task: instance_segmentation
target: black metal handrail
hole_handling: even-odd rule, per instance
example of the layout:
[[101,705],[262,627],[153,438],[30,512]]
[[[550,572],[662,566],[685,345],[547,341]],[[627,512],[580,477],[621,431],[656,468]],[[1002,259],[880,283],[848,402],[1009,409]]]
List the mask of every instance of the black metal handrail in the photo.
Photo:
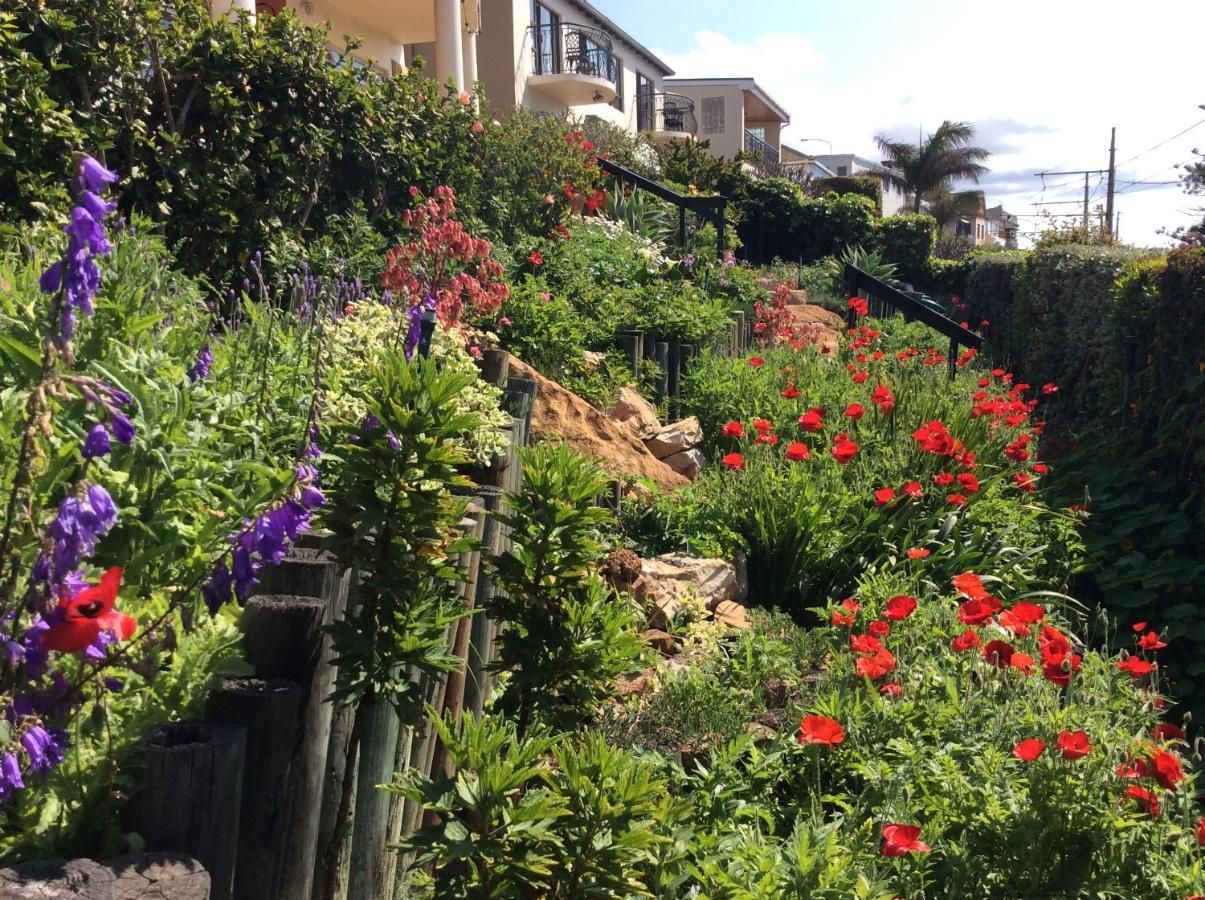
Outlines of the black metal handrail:
[[638,129],[642,131],[677,133],[693,135],[697,134],[697,120],[695,114],[695,105],[692,99],[683,95],[666,92],[651,93],[637,96]]
[[779,150],[766,142],[749,129],[744,130],[744,150],[751,152],[759,153],[763,161],[775,164],[779,163]]
[[[956,360],[960,346],[978,349],[982,344],[981,336],[973,332],[922,302],[850,263],[844,263],[844,281],[852,296],[862,296],[870,302],[886,305],[903,314],[907,321],[919,320],[950,339],[948,362],[950,377],[954,377]],[[853,325],[855,316],[852,310],[848,313],[849,325]]]
[[686,244],[686,212],[690,211],[715,225],[717,233],[717,254],[722,257],[726,248],[725,217],[727,198],[721,195],[696,196],[683,194],[602,157],[598,157],[598,165],[605,172],[616,178],[621,185],[629,183],[635,188],[642,189],[676,206],[679,212],[679,233],[680,243],[684,248]]
[[599,29],[574,23],[554,23],[529,26],[534,62],[534,75],[575,74],[604,79],[616,85],[618,76],[611,35]]

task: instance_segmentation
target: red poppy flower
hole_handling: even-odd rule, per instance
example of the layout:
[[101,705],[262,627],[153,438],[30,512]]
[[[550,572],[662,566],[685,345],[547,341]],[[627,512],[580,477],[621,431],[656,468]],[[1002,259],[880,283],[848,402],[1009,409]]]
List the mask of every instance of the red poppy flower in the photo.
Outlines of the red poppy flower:
[[821,410],[818,408],[813,408],[801,415],[798,421],[799,427],[806,432],[815,432],[823,429],[823,424],[821,416]]
[[831,718],[820,715],[809,715],[803,718],[797,737],[800,744],[817,744],[831,748],[845,741],[845,733],[841,725]]
[[888,682],[883,684],[879,688],[879,693],[886,697],[897,697],[903,695],[903,690],[902,685],[897,682]]
[[896,494],[893,488],[886,487],[875,491],[874,494],[876,505],[883,506],[895,499]]
[[744,460],[742,455],[737,452],[733,452],[726,455],[721,459],[724,466],[730,469],[737,470],[744,468]]
[[1057,741],[1057,745],[1064,758],[1070,760],[1078,760],[1089,754],[1092,747],[1085,732],[1081,730],[1070,732],[1064,730],[1060,732]]
[[853,311],[855,315],[859,317],[868,315],[868,302],[865,298],[857,297],[852,297],[848,299],[847,308]]
[[967,473],[961,473],[955,476],[961,490],[967,493],[976,493],[979,489],[979,481],[974,475]]
[[867,634],[861,635],[851,635],[850,642],[851,649],[854,653],[861,654],[873,654],[884,648],[883,645],[877,637]]
[[873,680],[877,679],[895,670],[895,658],[887,649],[881,649],[873,655],[862,656],[857,660],[855,668],[857,675]]
[[901,490],[904,494],[917,499],[923,497],[923,489],[919,481],[910,481],[905,484]]
[[886,857],[900,857],[912,853],[927,853],[931,850],[930,846],[919,840],[921,826],[896,823],[883,825],[882,832],[883,840],[882,855]]
[[906,555],[909,559],[914,560],[922,559],[930,556],[931,551],[926,548],[911,548],[906,551]]
[[765,433],[771,430],[773,427],[772,423],[763,418],[755,418],[753,422],[753,427],[760,433]]
[[1161,640],[1157,632],[1150,631],[1138,639],[1138,646],[1142,649],[1148,651],[1156,651],[1164,648],[1168,645]]
[[778,435],[766,432],[760,432],[755,440],[755,444],[766,444],[772,446],[776,446],[779,441]]
[[1053,382],[1044,383],[1041,389],[1043,394],[1047,395],[1051,395],[1059,391],[1059,387]]
[[1018,759],[1027,762],[1033,762],[1043,753],[1046,747],[1045,742],[1038,738],[1031,738],[1024,739],[1016,744],[1012,751],[1012,755]]
[[983,648],[982,653],[984,659],[988,662],[1001,668],[1008,667],[1015,652],[1011,644],[998,639],[989,641]]
[[764,359],[759,356],[755,356],[748,359],[748,364],[756,368],[761,367],[764,363]]
[[1119,661],[1117,665],[1118,669],[1129,673],[1132,679],[1136,680],[1154,671],[1155,665],[1136,656],[1132,656],[1125,660]]
[[1069,685],[1071,677],[1081,668],[1081,658],[1078,654],[1066,653],[1054,660],[1046,656],[1044,651],[1042,675],[1047,680],[1059,687],[1065,687]]
[[917,602],[913,597],[905,595],[898,595],[890,598],[883,613],[884,618],[896,621],[901,621],[909,617],[917,607]]
[[1160,807],[1158,796],[1153,792],[1138,785],[1128,785],[1124,791],[1124,797],[1135,801],[1150,816],[1155,817],[1159,815]]
[[1195,828],[1198,844],[1200,846],[1205,847],[1205,817],[1201,817],[1196,823]]
[[724,437],[740,437],[744,435],[744,428],[741,422],[734,421],[729,421],[723,426],[722,433]]
[[1115,770],[1118,777],[1125,779],[1134,779],[1146,777],[1149,773],[1148,768],[1144,760],[1128,758],[1118,765]]
[[802,395],[801,393],[793,382],[788,384],[787,387],[781,392],[781,396],[787,399],[795,399]]
[[537,267],[543,265],[544,260],[541,254],[538,250],[533,250],[527,258],[532,265]]
[[1159,723],[1154,728],[1152,732],[1152,739],[1157,742],[1161,743],[1176,740],[1182,741],[1186,740],[1186,734],[1181,728],[1170,723]]
[[891,632],[891,626],[887,621],[879,619],[871,621],[867,626],[869,633],[878,636],[885,636]]
[[51,625],[42,637],[44,648],[59,652],[79,652],[96,641],[102,631],[108,631],[121,640],[129,639],[138,626],[134,618],[113,609],[122,576],[122,568],[113,567],[106,571],[97,585],[86,586],[72,597],[62,597],[50,617]]
[[831,453],[838,463],[844,465],[849,463],[858,452],[859,445],[848,438],[847,434],[839,434],[836,439],[831,449]]
[[851,612],[843,612],[840,610],[834,610],[831,615],[831,624],[834,626],[851,626],[854,622],[855,618],[855,614]]
[[1134,623],[1131,627],[1135,633],[1140,633],[1146,630],[1148,624],[1145,620]]
[[1000,601],[990,595],[982,598],[971,599],[962,603],[959,608],[958,619],[960,623],[976,626],[985,624],[1000,608]]
[[968,629],[952,639],[952,646],[955,651],[961,653],[980,645],[980,640],[977,633],[973,629]]
[[989,596],[980,576],[971,572],[965,572],[952,578],[952,584],[958,592],[971,599],[982,599]]
[[1020,651],[1013,653],[1008,664],[1013,668],[1027,675],[1033,674],[1035,663],[1034,658],[1030,655]]
[[966,505],[967,500],[966,496],[960,493],[953,493],[948,495],[947,500],[948,505],[961,507]]
[[858,403],[851,403],[845,410],[844,415],[848,418],[857,420],[863,416],[865,411],[863,406]]
[[1031,631],[1030,626],[1041,622],[1045,614],[1043,608],[1033,603],[1021,602],[1002,612],[998,618],[999,624],[1017,635],[1028,635]]
[[863,384],[868,380],[869,374],[866,370],[857,370],[852,375],[852,381],[856,384]]
[[942,472],[934,476],[934,483],[940,486],[948,486],[954,482],[954,474]]
[[1185,778],[1178,755],[1161,749],[1156,749],[1151,757],[1152,775],[1158,784],[1168,790],[1172,790]]
[[809,449],[806,444],[799,442],[792,442],[787,446],[785,454],[786,459],[795,462],[801,461],[809,459],[810,455]]
[[1023,491],[1027,493],[1032,493],[1037,489],[1033,479],[1028,473],[1022,472],[1018,472],[1013,475],[1013,482]]

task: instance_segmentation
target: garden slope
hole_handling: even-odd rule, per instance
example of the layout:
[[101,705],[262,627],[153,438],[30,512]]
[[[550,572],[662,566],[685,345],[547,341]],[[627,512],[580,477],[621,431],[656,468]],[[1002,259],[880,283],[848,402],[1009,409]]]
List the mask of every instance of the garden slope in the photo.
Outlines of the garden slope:
[[687,480],[654,457],[636,437],[620,424],[613,422],[583,399],[511,355],[510,371],[513,376],[534,380],[538,386],[532,417],[532,431],[535,438],[563,441],[574,450],[595,460],[602,469],[612,476],[633,476],[650,478],[664,491],[688,484]]

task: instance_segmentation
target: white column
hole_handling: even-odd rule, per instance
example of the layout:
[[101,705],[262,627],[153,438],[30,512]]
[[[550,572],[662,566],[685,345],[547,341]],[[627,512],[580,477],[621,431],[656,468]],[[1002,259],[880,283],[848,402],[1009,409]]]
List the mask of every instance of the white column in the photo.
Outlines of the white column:
[[435,77],[442,85],[450,79],[454,81],[457,92],[464,90],[464,71],[461,8],[461,0],[434,0],[435,48]]
[[471,90],[478,77],[477,50],[477,33],[470,28],[464,33],[463,48],[463,67],[464,89]]

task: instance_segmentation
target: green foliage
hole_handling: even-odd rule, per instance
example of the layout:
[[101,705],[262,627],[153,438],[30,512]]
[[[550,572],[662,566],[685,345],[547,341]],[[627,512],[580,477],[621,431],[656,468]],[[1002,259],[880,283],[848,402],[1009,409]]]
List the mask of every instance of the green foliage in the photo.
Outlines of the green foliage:
[[800,253],[797,244],[800,232],[797,223],[807,202],[800,186],[785,178],[766,178],[749,181],[742,185],[739,192],[731,198],[741,207],[741,221],[738,231],[747,259],[755,263],[769,262],[776,258],[792,260],[799,258]]
[[812,182],[811,189],[812,196],[823,196],[831,192],[839,195],[850,194],[856,194],[866,197],[874,202],[878,214],[882,215],[883,206],[882,199],[882,183],[879,178],[870,176],[833,176],[817,179]]
[[830,196],[804,201],[798,217],[792,223],[793,257],[809,262],[839,254],[850,246],[873,246],[875,221],[874,205],[869,199],[856,194],[847,194],[840,196]]
[[929,260],[936,242],[937,222],[931,216],[913,213],[904,213],[879,220],[877,245],[886,259],[896,264],[903,278],[914,284],[923,280],[928,271]]
[[951,301],[955,312],[974,329],[986,337],[992,358],[1000,362],[1015,359],[1018,352],[1013,335],[1016,322],[1014,317],[1015,289],[1027,258],[1024,252],[1013,251],[1004,253],[972,254],[946,267],[959,273],[959,283],[950,290],[959,297],[957,302]]
[[617,180],[607,196],[607,213],[610,218],[622,223],[628,231],[655,243],[664,244],[676,238],[678,231],[678,224],[672,207],[658,198],[639,189],[626,188]]
[[509,530],[511,548],[491,561],[500,594],[491,602],[491,613],[509,624],[499,639],[497,670],[510,674],[498,708],[516,714],[521,733],[534,721],[569,729],[592,717],[595,707],[607,694],[614,677],[632,668],[641,646],[633,630],[634,614],[626,599],[614,597],[596,570],[603,551],[596,535],[610,515],[594,501],[606,488],[606,480],[595,464],[561,446],[541,445],[524,452],[523,488],[507,497],[507,511],[496,517]]

